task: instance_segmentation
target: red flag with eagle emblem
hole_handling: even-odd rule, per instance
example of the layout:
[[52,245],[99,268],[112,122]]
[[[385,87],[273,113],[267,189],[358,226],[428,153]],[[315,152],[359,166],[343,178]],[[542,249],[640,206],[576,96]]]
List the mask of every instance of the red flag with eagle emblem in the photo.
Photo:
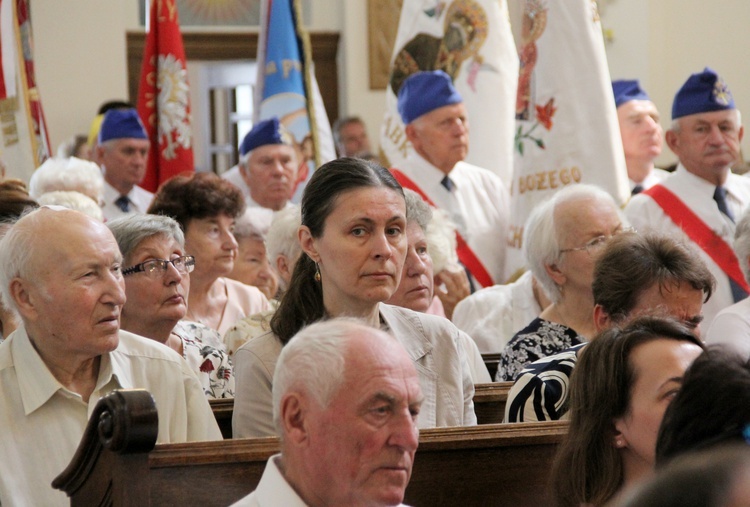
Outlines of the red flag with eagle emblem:
[[175,0],[152,0],[138,95],[137,110],[147,130],[151,143],[147,172],[141,186],[153,193],[164,182],[173,176],[188,171],[194,171],[194,164],[190,115],[189,89],[187,79],[186,61]]

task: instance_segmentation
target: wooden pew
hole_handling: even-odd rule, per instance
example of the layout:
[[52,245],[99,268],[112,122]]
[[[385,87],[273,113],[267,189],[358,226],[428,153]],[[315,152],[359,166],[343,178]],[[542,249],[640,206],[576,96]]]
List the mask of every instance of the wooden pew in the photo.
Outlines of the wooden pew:
[[496,382],[498,383],[475,384],[475,393],[473,399],[475,412],[478,420],[478,424],[498,424],[503,422],[505,408],[509,392],[514,382]]
[[225,399],[214,399],[208,400],[221,432],[225,439],[232,439],[232,422],[234,399],[232,398],[227,398]]
[[[475,384],[474,406],[479,424],[491,424],[502,423],[504,415],[505,405],[512,382],[499,382],[501,383]],[[211,407],[220,429],[225,439],[232,439],[232,418],[234,399],[215,399],[209,400]]]
[[[102,399],[96,407],[78,450],[69,466],[53,481],[53,486],[67,492],[73,506],[106,505],[120,506],[197,505],[227,505],[247,494],[256,487],[268,458],[279,451],[278,438],[224,440],[226,441],[155,445],[158,426],[155,406],[150,395],[141,389],[116,392]],[[415,506],[519,506],[548,504],[545,494],[552,457],[567,428],[566,422],[504,425],[486,425],[467,428],[441,428],[422,431],[411,480],[406,492],[405,503]]]
[[491,379],[494,380],[498,369],[500,358],[500,353],[483,353],[482,356],[484,363],[488,370]]

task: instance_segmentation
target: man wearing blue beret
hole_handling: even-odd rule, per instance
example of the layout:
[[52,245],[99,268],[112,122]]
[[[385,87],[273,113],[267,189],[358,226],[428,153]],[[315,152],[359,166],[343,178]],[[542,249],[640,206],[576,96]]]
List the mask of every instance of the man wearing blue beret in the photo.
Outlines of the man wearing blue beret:
[[704,307],[705,325],[701,327],[705,333],[717,312],[748,296],[748,287],[731,246],[735,230],[735,222],[750,203],[750,180],[731,173],[731,166],[738,161],[743,130],[739,113],[727,84],[712,70],[707,68],[702,72],[691,75],[675,96],[672,111],[673,124],[666,134],[667,144],[680,160],[677,170],[658,185],[632,198],[624,212],[634,227],[641,231],[652,230],[674,236],[694,245],[718,282],[714,294]]
[[288,205],[296,184],[299,165],[292,135],[281,124],[277,117],[257,122],[244,138],[240,147],[240,160],[238,166],[221,176],[242,189],[248,208],[267,209],[267,219],[269,227],[273,211],[279,211]]
[[112,109],[107,112],[102,122],[98,136],[97,157],[101,165],[105,182],[102,209],[105,220],[110,220],[128,213],[136,212],[145,213],[154,197],[152,193],[138,186],[145,176],[150,145],[147,134],[136,110],[132,109]]
[[470,272],[475,282],[484,287],[505,281],[504,269],[509,210],[509,194],[499,177],[490,171],[464,162],[469,150],[469,124],[462,98],[454,87],[450,77],[443,70],[414,73],[403,82],[398,94],[398,110],[406,127],[405,133],[412,146],[406,165],[391,170],[402,185],[416,191],[432,205],[447,212],[456,226],[459,235],[457,253],[460,261]]
[[615,80],[612,84],[631,191],[633,195],[637,194],[661,181],[670,174],[666,171],[654,167],[654,161],[661,154],[663,142],[663,131],[659,122],[660,116],[656,107],[637,80]]

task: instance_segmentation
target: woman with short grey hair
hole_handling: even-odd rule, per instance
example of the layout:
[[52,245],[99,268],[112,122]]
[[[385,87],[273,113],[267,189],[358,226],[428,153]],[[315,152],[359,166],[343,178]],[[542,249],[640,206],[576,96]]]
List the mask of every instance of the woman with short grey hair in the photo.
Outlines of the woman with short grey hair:
[[593,185],[576,184],[558,191],[553,197],[534,208],[524,228],[523,251],[529,268],[552,303],[525,328],[516,333],[501,353],[496,381],[513,381],[527,364],[585,342],[596,333],[593,317],[594,302],[592,288],[594,264],[610,238],[628,229],[623,216],[612,197],[602,189]]
[[195,265],[195,258],[185,254],[183,230],[173,218],[157,215],[129,214],[106,223],[115,238],[123,256],[122,272],[125,282],[126,302],[121,311],[121,328],[165,344],[180,354],[188,363],[199,379],[207,398],[234,398],[234,376],[232,366],[225,352],[220,349],[221,338],[218,332],[198,323],[182,321],[186,314],[190,281],[189,276]]

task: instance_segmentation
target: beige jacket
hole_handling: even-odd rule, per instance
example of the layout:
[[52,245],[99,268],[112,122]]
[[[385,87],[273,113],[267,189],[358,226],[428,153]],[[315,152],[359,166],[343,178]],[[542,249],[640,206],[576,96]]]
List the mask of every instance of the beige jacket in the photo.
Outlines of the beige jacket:
[[[380,303],[380,313],[389,330],[403,345],[412,359],[417,370],[424,398],[418,421],[419,428],[475,425],[477,421],[473,406],[474,388],[465,351],[459,344],[460,331],[446,319]],[[271,331],[245,343],[236,351],[234,359],[235,368],[236,390],[233,417],[233,438],[241,438],[271,436],[276,435],[272,418],[272,377],[282,347],[281,343]]]

